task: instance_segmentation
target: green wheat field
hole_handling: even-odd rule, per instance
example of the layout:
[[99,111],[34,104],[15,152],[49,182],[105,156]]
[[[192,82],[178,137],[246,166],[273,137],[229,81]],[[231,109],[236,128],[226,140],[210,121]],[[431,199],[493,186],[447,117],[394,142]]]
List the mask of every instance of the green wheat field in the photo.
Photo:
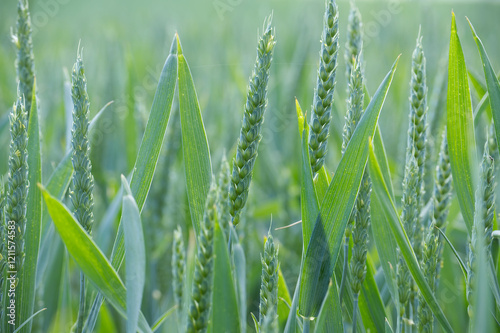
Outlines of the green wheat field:
[[496,208],[499,203],[500,142],[500,3],[493,1],[327,0],[190,0],[182,1],[148,0],[0,0],[0,333],[207,332],[211,333],[386,332],[500,332],[500,230]]

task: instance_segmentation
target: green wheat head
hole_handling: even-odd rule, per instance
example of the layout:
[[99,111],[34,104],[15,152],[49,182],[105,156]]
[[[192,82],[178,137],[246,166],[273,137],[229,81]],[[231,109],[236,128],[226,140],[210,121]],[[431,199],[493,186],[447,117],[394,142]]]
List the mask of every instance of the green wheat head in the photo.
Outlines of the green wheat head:
[[177,310],[178,318],[182,317],[183,297],[183,282],[185,278],[186,268],[186,253],[182,234],[182,230],[179,225],[175,231],[174,229],[173,238],[172,265],[173,287],[175,303],[177,306]]
[[[419,211],[418,209],[417,194],[419,190],[418,183],[418,167],[417,162],[413,155],[411,155],[405,170],[405,176],[403,182],[403,197],[402,202],[403,206],[402,217],[401,219],[404,227],[409,239],[413,238],[414,226],[415,226]],[[405,308],[410,298],[412,286],[412,279],[405,262],[404,258],[400,254],[397,270],[397,282],[399,293],[400,316],[403,316],[405,312]]]
[[337,4],[331,0],[326,3],[326,8],[324,18],[324,27],[322,37],[321,47],[319,55],[319,65],[317,79],[317,85],[314,94],[310,124],[309,141],[311,165],[313,174],[317,173],[323,165],[327,151],[327,142],[331,117],[331,109],[335,85],[335,78],[337,66],[338,42],[338,9]]
[[[468,313],[471,320],[474,316],[473,310],[474,306],[474,290],[477,288],[475,275],[477,274],[477,261],[479,246],[478,242],[482,241],[486,255],[486,259],[490,258],[491,237],[495,205],[494,203],[495,199],[494,164],[493,160],[489,154],[488,142],[486,142],[480,169],[480,177],[478,189],[476,192],[474,223],[469,244],[468,259],[467,265],[468,270],[466,288],[466,293],[468,304]],[[482,240],[478,238],[480,235],[484,236]],[[482,233],[478,232],[482,229]]]
[[346,43],[344,57],[346,65],[346,78],[350,79],[352,70],[356,67],[355,62],[358,57],[360,57],[363,43],[362,38],[362,21],[361,14],[358,8],[355,6],[353,0],[350,3],[350,12],[348,17],[347,32],[347,41]]
[[25,106],[28,116],[31,109],[31,98],[33,91],[34,79],[35,73],[34,58],[32,40],[32,33],[31,20],[29,10],[29,5],[27,0],[20,0],[18,3],[18,16],[16,29],[12,36],[12,38],[17,49],[16,67],[18,84],[19,84],[20,96],[24,96],[25,100]]
[[[417,179],[417,190],[416,194],[417,202],[417,208],[421,210],[423,194],[425,189],[424,182],[425,156],[426,152],[427,116],[427,96],[426,73],[426,61],[422,46],[422,37],[419,32],[417,39],[416,46],[412,56],[412,62],[410,88],[410,107],[408,136],[406,156],[406,164],[412,155],[416,160],[418,168]],[[416,256],[420,260],[422,256],[423,228],[423,224],[421,220],[417,218],[414,222],[414,231],[410,239],[412,242]]]
[[267,105],[267,88],[269,76],[269,71],[272,59],[273,50],[275,43],[274,32],[271,26],[271,17],[265,21],[264,32],[259,41],[257,49],[257,59],[250,79],[241,130],[237,146],[236,156],[233,161],[233,165],[231,179],[231,185],[229,190],[230,206],[230,213],[232,217],[232,222],[235,226],[239,223],[241,211],[245,205],[248,195],[249,187],[252,177],[252,172],[257,156],[259,143],[261,139],[261,127],[264,120],[264,115]]
[[230,220],[231,216],[230,214],[230,210],[229,191],[231,179],[230,170],[229,164],[226,158],[225,153],[222,158],[218,180],[218,185],[217,204],[219,216],[218,217],[219,223],[224,231],[227,238],[229,236]]
[[87,92],[87,84],[81,51],[80,49],[77,55],[77,59],[74,65],[72,75],[73,124],[72,131],[72,162],[74,170],[71,197],[75,217],[90,235],[94,221],[93,212],[93,193],[94,181],[91,171],[92,167],[90,159],[90,147],[88,135],[89,121],[89,98]]
[[[264,256],[261,255],[262,269],[260,294],[259,317],[259,327],[261,328],[261,332],[277,332],[278,328],[277,323],[278,288],[278,271],[279,267],[278,256],[278,247],[275,246],[273,236],[269,232],[264,248]],[[268,330],[264,330],[267,326]]]
[[495,175],[494,160],[490,155],[488,142],[485,144],[483,158],[481,165],[481,174],[480,183],[481,187],[480,190],[483,194],[481,202],[482,206],[481,213],[482,211],[482,218],[484,225],[484,245],[486,249],[488,258],[491,252],[492,233],[493,227],[493,222],[495,211],[495,190],[496,186],[495,181]]
[[355,224],[353,232],[353,243],[351,260],[350,264],[351,278],[351,287],[354,294],[358,294],[360,290],[366,274],[366,264],[368,241],[368,231],[370,224],[370,203],[371,181],[367,171],[365,170],[356,203],[356,211]]
[[15,258],[15,270],[21,273],[24,260],[24,234],[26,226],[26,222],[28,185],[28,170],[27,159],[28,155],[27,148],[27,114],[25,109],[24,98],[19,97],[13,107],[10,117],[10,129],[11,135],[9,161],[9,169],[5,207],[5,215],[6,221],[14,221],[16,230],[14,241],[16,245]]
[[487,139],[490,155],[496,163],[495,164],[495,173],[498,172],[499,167],[500,163],[500,155],[498,147],[498,143],[497,143],[495,130],[494,123],[492,122],[489,127],[488,136],[488,141]]
[[[448,151],[448,145],[445,130],[443,135],[436,173],[436,177],[433,190],[431,220],[425,238],[423,249],[423,258],[421,263],[424,275],[429,285],[434,292],[437,288],[440,268],[442,264],[442,257],[443,241],[440,235],[438,228],[444,231],[446,227],[446,221],[451,200],[452,180],[451,169]],[[423,332],[432,332],[433,326],[433,315],[431,310],[423,298],[419,293],[418,322],[419,330]]]
[[[361,63],[358,57],[354,63],[355,69],[351,74],[348,87],[349,97],[347,100],[347,112],[345,118],[345,122],[343,130],[342,155],[344,154],[350,140],[363,113],[363,103],[364,99],[363,84],[363,76],[361,67]],[[355,205],[348,222],[345,233],[346,239],[347,239],[351,236],[356,214],[356,207]]]
[[216,206],[217,188],[215,179],[212,179],[211,186],[207,197],[205,211],[198,240],[198,250],[196,258],[193,279],[191,302],[188,311],[187,332],[206,332],[208,326],[211,303],[214,257],[213,246],[214,248],[214,227],[217,222],[217,210]]

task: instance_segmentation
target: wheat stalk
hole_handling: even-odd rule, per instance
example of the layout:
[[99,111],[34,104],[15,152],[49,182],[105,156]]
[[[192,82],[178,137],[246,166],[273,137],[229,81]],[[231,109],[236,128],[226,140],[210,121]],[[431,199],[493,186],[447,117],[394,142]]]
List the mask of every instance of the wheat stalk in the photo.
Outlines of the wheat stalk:
[[335,78],[337,65],[338,43],[338,9],[337,5],[334,1],[329,0],[326,4],[324,19],[324,27],[322,35],[321,47],[319,55],[319,65],[317,79],[317,85],[314,94],[311,116],[309,137],[310,157],[313,174],[317,173],[323,165],[327,151],[327,142],[331,117],[331,108],[333,101],[333,96],[335,85]]
[[269,17],[264,24],[264,32],[259,41],[257,49],[257,59],[252,74],[250,78],[240,135],[238,140],[236,156],[233,161],[231,180],[231,184],[229,192],[230,204],[230,213],[232,217],[232,222],[235,226],[239,223],[241,211],[245,205],[248,195],[249,187],[252,177],[252,172],[257,156],[259,143],[261,139],[261,129],[267,104],[267,87],[273,50],[275,43],[274,34],[271,25],[271,21],[272,17]]

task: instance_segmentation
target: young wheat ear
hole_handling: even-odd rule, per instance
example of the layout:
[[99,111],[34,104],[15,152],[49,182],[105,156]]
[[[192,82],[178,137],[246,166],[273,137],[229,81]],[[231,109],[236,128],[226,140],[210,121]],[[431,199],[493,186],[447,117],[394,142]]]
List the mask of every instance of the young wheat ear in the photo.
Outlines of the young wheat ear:
[[278,254],[278,247],[275,246],[274,240],[269,230],[269,232],[264,247],[264,256],[261,255],[262,269],[259,312],[259,326],[262,332],[278,332],[278,316],[277,312],[278,298],[278,273],[279,269]]
[[335,2],[331,0],[326,3],[324,19],[324,27],[322,36],[321,49],[319,55],[319,65],[317,79],[317,85],[314,94],[311,116],[309,138],[310,155],[312,171],[314,176],[319,171],[324,164],[325,157],[327,152],[327,140],[329,133],[329,129],[331,118],[331,108],[333,101],[333,96],[335,85],[335,78],[337,65],[338,43],[338,8]]
[[[445,129],[443,134],[440,152],[438,162],[432,198],[432,208],[430,221],[428,229],[426,233],[423,249],[423,257],[421,265],[428,284],[434,292],[436,290],[439,280],[439,271],[442,264],[442,260],[443,240],[440,236],[438,228],[444,232],[446,227],[446,221],[451,199],[452,179],[451,170],[448,152],[448,146]],[[434,318],[431,310],[423,298],[422,294],[419,292],[418,320],[419,330],[423,332],[432,331]]]
[[187,332],[192,333],[203,333],[207,330],[212,299],[212,295],[214,255],[213,251],[214,241],[214,227],[217,222],[217,210],[216,206],[217,190],[216,180],[212,178],[211,186],[207,197],[204,215],[198,239],[198,249],[193,276],[193,280],[191,302],[188,309]]
[[229,189],[230,207],[230,213],[232,217],[232,224],[235,226],[239,223],[241,211],[245,205],[248,195],[249,188],[252,177],[252,172],[257,156],[259,143],[261,139],[261,127],[264,120],[264,115],[267,104],[267,87],[273,50],[275,43],[274,32],[271,26],[271,16],[266,20],[264,32],[259,41],[257,49],[257,57],[254,69],[250,78],[249,85],[240,135],[238,140],[236,156],[233,161],[233,165],[231,179],[231,184]]
[[[90,147],[88,135],[89,123],[89,112],[90,104],[87,92],[87,84],[82,56],[82,50],[79,45],[77,53],[77,59],[74,65],[72,75],[73,126],[72,129],[72,161],[74,172],[72,182],[72,189],[70,193],[75,218],[79,222],[90,236],[92,232],[92,227],[94,222],[93,209],[94,202],[93,195],[94,180],[91,171],[92,167],[90,159]],[[85,279],[83,273],[80,274],[80,305],[76,325],[75,332],[79,333],[83,331],[84,320],[86,311],[86,304]]]
[[20,96],[24,96],[25,100],[25,107],[27,114],[27,119],[29,119],[29,115],[31,108],[31,97],[33,93],[34,78],[35,74],[34,58],[32,40],[32,31],[30,14],[29,9],[29,5],[27,0],[19,0],[18,5],[18,18],[15,32],[12,33],[12,39],[17,49],[16,67],[17,79],[19,84]]

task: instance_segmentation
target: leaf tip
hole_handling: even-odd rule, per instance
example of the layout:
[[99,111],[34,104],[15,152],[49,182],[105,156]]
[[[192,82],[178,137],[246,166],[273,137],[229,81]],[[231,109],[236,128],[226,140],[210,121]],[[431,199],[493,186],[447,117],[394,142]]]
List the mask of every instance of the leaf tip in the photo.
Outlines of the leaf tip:
[[173,39],[172,44],[171,42],[170,54],[175,55],[178,53],[178,49],[179,39],[178,33],[176,32]]
[[175,35],[173,43],[172,42],[171,54],[175,54],[173,53],[172,52],[173,49],[177,55],[182,55],[182,49],[180,39],[178,34],[176,31]]
[[125,176],[122,173],[121,178],[122,185],[127,195],[133,196],[128,182]]

